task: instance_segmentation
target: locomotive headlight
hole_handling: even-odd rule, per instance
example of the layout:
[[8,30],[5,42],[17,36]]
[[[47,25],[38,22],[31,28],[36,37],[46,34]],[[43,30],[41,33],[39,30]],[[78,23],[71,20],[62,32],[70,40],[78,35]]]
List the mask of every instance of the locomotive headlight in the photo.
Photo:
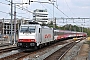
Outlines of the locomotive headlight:
[[31,42],[35,42],[35,39],[31,39]]
[[22,43],[19,43],[19,45],[22,45]]
[[35,43],[30,43],[30,46],[35,46]]

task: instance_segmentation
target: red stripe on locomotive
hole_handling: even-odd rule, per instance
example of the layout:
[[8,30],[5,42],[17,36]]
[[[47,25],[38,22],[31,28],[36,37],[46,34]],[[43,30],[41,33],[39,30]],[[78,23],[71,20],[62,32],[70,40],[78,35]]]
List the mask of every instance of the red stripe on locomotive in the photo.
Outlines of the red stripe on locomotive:
[[18,42],[36,42],[36,40],[34,39],[19,39]]

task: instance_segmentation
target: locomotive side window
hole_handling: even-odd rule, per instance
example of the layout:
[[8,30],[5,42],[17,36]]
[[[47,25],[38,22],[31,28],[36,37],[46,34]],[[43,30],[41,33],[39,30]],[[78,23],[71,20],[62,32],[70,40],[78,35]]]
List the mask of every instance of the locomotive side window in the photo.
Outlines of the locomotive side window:
[[61,35],[65,33],[62,32],[54,32],[54,35]]
[[40,32],[40,27],[39,29],[39,34]]

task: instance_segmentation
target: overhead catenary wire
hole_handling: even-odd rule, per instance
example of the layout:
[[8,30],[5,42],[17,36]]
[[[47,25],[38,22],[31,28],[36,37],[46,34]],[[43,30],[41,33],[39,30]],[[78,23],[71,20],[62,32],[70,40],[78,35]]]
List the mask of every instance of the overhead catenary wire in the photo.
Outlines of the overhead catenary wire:
[[[16,7],[17,8],[23,11],[25,11],[31,13],[36,13],[34,12],[33,12],[23,7],[19,7],[21,6],[16,3],[12,3],[15,4],[17,4]],[[11,2],[6,0],[6,1],[11,3]],[[40,13],[39,12],[39,14],[40,14]]]
[[[69,18],[67,15],[56,6],[55,7],[55,3],[54,5],[52,1],[50,1],[51,3],[49,4],[53,4],[55,8],[56,8],[67,17]],[[43,2],[39,2],[38,0],[38,3],[45,3]],[[47,3],[49,2],[44,2]]]
[[[45,9],[45,6],[41,4],[43,4],[44,3],[40,3]],[[47,7],[50,11],[51,11],[51,9]],[[57,12],[54,13],[59,14]],[[60,13],[59,16],[61,16]],[[50,14],[52,15],[51,12]]]
[[[16,5],[17,7],[15,8],[20,7],[17,9],[23,8],[20,10],[26,11],[30,13],[34,13],[24,8],[19,6],[20,5]],[[11,3],[10,1],[6,0],[4,1],[6,1],[10,3]],[[17,3],[12,3],[14,4],[15,4]],[[10,5],[9,3],[8,5]]]
[[[9,6],[11,4],[5,4],[7,3],[0,2],[0,4],[3,4]],[[18,17],[29,19],[31,18],[28,18],[16,15]],[[3,11],[0,11],[2,13],[9,14],[9,15],[11,14]],[[6,1],[8,0],[4,0]],[[9,0],[8,2],[10,2]],[[13,14],[13,16],[14,16],[14,15]]]
[[50,1],[53,5],[53,6],[59,10],[62,14],[69,18],[67,15],[56,6],[55,7],[55,3],[54,5],[52,1]]
[[[45,5],[43,5],[43,3],[39,3],[45,8],[45,6],[51,11],[52,10]],[[60,13],[59,16],[61,16]],[[50,14],[52,15],[51,12]],[[38,0],[38,1],[39,1],[40,0]],[[56,12],[56,14],[57,14],[57,13]]]
[[[61,11],[58,7],[54,5],[55,9],[56,8],[67,17],[69,18],[65,13]],[[31,13],[35,13],[33,12],[32,12],[24,8],[19,6],[18,4],[17,6]],[[9,1],[8,1],[8,2],[12,3]],[[52,1],[51,3],[53,4]],[[6,1],[7,1],[8,0],[6,0]]]
[[[16,4],[17,7],[19,7],[19,9],[22,8],[21,10],[29,12],[29,13],[35,13],[23,7],[20,7],[21,4],[23,5],[22,3],[19,4],[19,3],[13,3],[13,4]],[[8,2],[11,3],[10,1],[7,0],[4,0]],[[17,5],[18,4],[18,5]]]
[[0,11],[2,13],[9,14],[11,14],[3,11]]
[[[40,3],[44,8],[46,7]],[[50,7],[49,9],[51,10]],[[52,15],[51,12],[50,14]],[[38,0],[38,1],[39,1],[40,0]]]
[[[18,17],[29,19],[31,18],[28,18],[16,15]],[[9,15],[11,14],[3,11],[0,11],[2,13],[9,14]],[[5,3],[4,3],[0,2],[1,4],[10,5]],[[14,14],[13,15],[14,17]]]
[[[29,19],[31,18],[29,18],[23,17],[18,15],[15,16],[19,17]],[[0,11],[2,13],[9,14],[9,15],[11,14],[3,11]],[[14,17],[14,14],[13,15]]]
[[[67,15],[56,6],[54,4],[54,7],[58,9],[62,14],[69,18]],[[54,3],[52,2],[51,2],[52,4]]]
[[0,3],[5,5],[9,5],[10,4],[5,4],[7,3],[0,2]]
[[76,16],[72,11],[69,6],[66,0],[65,0],[66,4],[68,7],[71,13],[75,16]]
[[21,10],[26,11],[30,13],[35,13],[31,11],[29,11],[29,10],[19,6],[19,5],[15,5],[18,7],[19,7],[19,10],[21,7]]
[[54,5],[57,9],[67,17],[69,18],[67,15],[56,6]]
[[[54,7],[55,7],[62,13],[67,17],[70,18],[68,16],[57,7],[54,5]],[[31,13],[35,13],[33,12],[32,12],[24,8],[23,9]],[[52,1],[51,3],[53,4]],[[18,6],[20,7],[19,4]],[[21,6],[21,8],[22,8],[22,7]]]

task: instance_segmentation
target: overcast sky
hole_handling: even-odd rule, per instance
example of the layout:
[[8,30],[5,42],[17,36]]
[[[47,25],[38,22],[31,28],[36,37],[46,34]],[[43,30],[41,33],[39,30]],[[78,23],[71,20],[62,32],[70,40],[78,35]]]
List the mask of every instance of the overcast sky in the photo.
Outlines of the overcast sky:
[[[58,8],[58,9],[54,7],[54,17],[59,18],[63,17],[66,18],[70,17],[71,19],[71,17],[76,18],[74,17],[79,18],[77,17],[86,18],[90,18],[90,0],[55,0],[56,2],[55,1],[55,6],[59,7]],[[53,5],[51,4],[45,3],[31,2],[30,5],[26,4],[28,5],[19,6],[27,9],[30,11],[32,11],[36,9],[47,9],[49,14],[49,17],[52,18],[53,18]],[[12,1],[10,0],[0,0],[0,8],[1,6],[0,11],[0,19],[5,18],[10,18],[10,14],[7,14],[11,12],[10,5],[6,5],[11,3],[6,1]],[[32,19],[32,13],[28,12],[24,10],[18,8],[18,7],[16,8],[17,12],[17,18],[28,18]],[[17,3],[28,2],[28,0],[13,0],[14,3]],[[85,23],[80,23],[83,24],[85,25],[88,26],[86,25],[90,26],[89,22],[90,24],[90,21],[89,20],[85,20]],[[50,2],[47,0],[32,0],[35,1],[45,1],[46,3],[46,1]],[[78,25],[79,23],[73,23],[74,24]],[[60,21],[58,22],[59,26],[61,23],[59,23]],[[61,25],[65,24],[67,23],[64,23]],[[77,22],[79,20],[75,21]],[[83,22],[82,19],[81,21]],[[50,0],[52,1],[54,0]],[[73,22],[69,23],[71,24],[71,23]]]

